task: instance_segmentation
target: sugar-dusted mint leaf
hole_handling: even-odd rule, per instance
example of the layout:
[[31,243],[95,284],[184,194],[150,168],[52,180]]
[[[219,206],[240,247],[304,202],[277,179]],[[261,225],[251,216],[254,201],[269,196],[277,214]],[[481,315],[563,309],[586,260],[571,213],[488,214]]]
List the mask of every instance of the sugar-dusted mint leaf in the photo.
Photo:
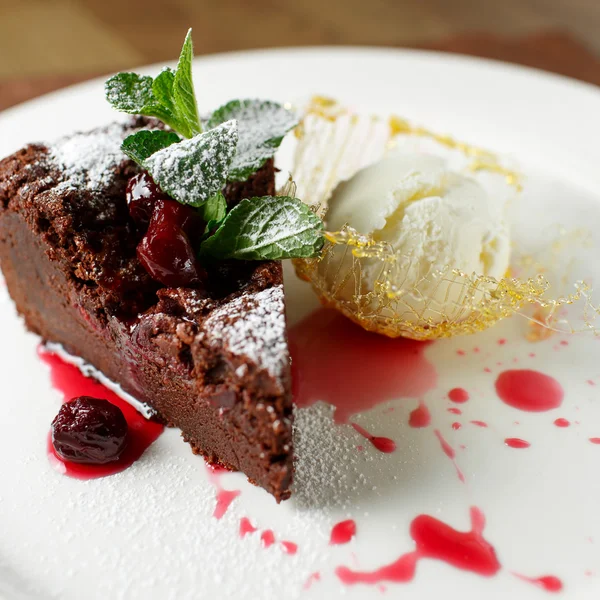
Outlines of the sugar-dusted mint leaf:
[[185,122],[190,132],[194,135],[202,131],[193,83],[192,76],[193,45],[192,38],[192,30],[189,29],[182,48],[173,80],[173,98],[180,121]]
[[106,98],[113,107],[120,111],[132,114],[139,114],[158,118],[185,137],[190,138],[202,131],[192,79],[192,69],[193,49],[190,28],[184,42],[176,71],[166,67],[155,79],[148,76],[142,76],[135,73],[119,73],[108,79],[105,84]]
[[171,145],[180,141],[179,136],[175,133],[162,130],[141,130],[125,138],[121,146],[122,151],[139,165],[143,165],[144,161],[156,152]]
[[163,191],[181,203],[196,206],[201,206],[221,190],[225,185],[229,166],[234,155],[238,138],[236,121],[229,121],[213,129],[158,151],[145,160],[143,165]]
[[225,198],[221,191],[220,191],[209,199],[201,206],[199,210],[203,220],[208,223],[212,222],[212,226],[214,229],[215,224],[219,223],[225,218],[227,210],[227,203]]
[[243,181],[258,169],[263,166],[267,159],[271,158],[279,146],[285,134],[297,124],[298,120],[295,114],[276,102],[251,99],[245,100],[233,100],[222,106],[214,112],[208,121],[207,127],[212,128],[227,120],[234,119],[238,120],[239,139],[237,151],[231,165],[227,180],[234,181]]
[[322,248],[324,241],[322,221],[302,202],[295,198],[266,196],[243,200],[232,209],[214,234],[201,244],[201,253],[218,259],[262,260],[292,258],[305,258],[315,256]]
[[108,102],[117,110],[131,114],[140,114],[143,107],[154,102],[154,97],[152,89],[153,83],[152,77],[148,76],[142,76],[135,73],[129,73],[123,72],[110,77],[105,83],[105,92]]
[[[172,104],[160,102],[154,94],[154,82],[152,77],[139,75],[135,73],[119,73],[105,81],[105,91],[107,100],[117,110],[131,114],[139,114],[152,117],[156,117],[175,130],[180,131],[178,116],[174,113]],[[181,132],[184,136],[187,131],[184,127]]]

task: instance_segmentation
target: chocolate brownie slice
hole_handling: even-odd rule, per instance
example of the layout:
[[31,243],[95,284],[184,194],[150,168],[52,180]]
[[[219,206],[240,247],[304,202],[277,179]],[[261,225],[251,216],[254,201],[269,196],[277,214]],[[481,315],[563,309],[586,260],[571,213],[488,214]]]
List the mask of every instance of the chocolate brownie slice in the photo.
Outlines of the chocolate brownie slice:
[[[132,395],[153,408],[160,419],[179,428],[195,453],[203,454],[210,462],[245,472],[249,479],[274,495],[278,501],[289,497],[292,477],[292,406],[284,308],[282,268],[280,262],[219,262],[209,268],[208,284],[204,289],[163,287],[148,276],[135,254],[139,236],[129,215],[125,198],[126,181],[139,169],[120,152],[121,139],[137,129],[157,126],[152,120],[137,118],[125,124],[117,124],[64,138],[51,145],[31,145],[0,161],[0,262],[10,293],[28,328],[47,341],[61,344],[69,353],[83,358]],[[271,159],[245,183],[227,186],[224,192],[230,205],[246,197],[274,194],[274,167]]]

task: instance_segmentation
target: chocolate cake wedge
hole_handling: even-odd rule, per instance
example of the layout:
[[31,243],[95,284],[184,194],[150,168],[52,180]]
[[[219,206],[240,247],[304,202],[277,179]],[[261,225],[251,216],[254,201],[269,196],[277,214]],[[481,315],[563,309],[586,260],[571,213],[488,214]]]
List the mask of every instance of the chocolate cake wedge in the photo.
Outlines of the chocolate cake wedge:
[[48,342],[61,345],[67,353],[83,359],[138,400],[150,406],[160,420],[180,428],[193,450],[214,464],[241,471],[280,500],[289,497],[293,470],[290,358],[287,345],[281,259],[314,256],[323,247],[323,225],[319,218],[297,198],[275,195],[274,153],[287,132],[298,122],[294,114],[276,102],[251,99],[232,100],[205,117],[199,117],[192,79],[192,31],[187,34],[176,69],[164,68],[156,78],[121,72],[105,82],[106,99],[118,110],[136,115],[128,121],[68,136],[50,145],[30,145],[0,162],[0,263],[11,295],[28,328]]
[[[127,182],[139,169],[118,150],[125,135],[152,123],[138,118],[128,125],[116,124],[84,134],[68,137],[51,146],[31,145],[0,162],[0,262],[9,291],[28,328],[47,341],[61,344],[67,352],[86,360],[136,398],[152,407],[160,419],[179,427],[195,453],[203,454],[210,462],[241,471],[280,500],[288,497],[292,476],[292,407],[281,266],[279,261],[227,262],[211,265],[206,288],[162,286],[151,278],[141,265],[135,251],[140,238],[125,201]],[[274,164],[270,160],[248,184],[254,196],[274,193]],[[230,194],[228,200],[234,204],[241,199]]]

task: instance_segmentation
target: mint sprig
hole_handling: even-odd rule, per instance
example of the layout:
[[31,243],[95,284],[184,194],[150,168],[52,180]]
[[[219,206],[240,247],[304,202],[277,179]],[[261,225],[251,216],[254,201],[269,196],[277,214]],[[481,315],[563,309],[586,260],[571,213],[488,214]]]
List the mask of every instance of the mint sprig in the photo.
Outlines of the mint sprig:
[[120,73],[108,79],[105,84],[106,98],[113,107],[122,112],[156,117],[186,138],[190,138],[202,131],[196,101],[192,78],[191,66],[193,57],[193,48],[190,28],[185,39],[176,70],[166,68],[154,79],[149,76],[142,76],[135,73]]
[[201,255],[222,259],[263,260],[293,258],[307,258],[317,255],[324,243],[322,222],[302,201],[291,197],[278,197],[266,196],[242,200],[239,204],[230,211],[215,233],[201,244]]
[[181,141],[179,137],[176,133],[162,130],[141,130],[125,138],[120,148],[126,155],[139,164],[143,166],[144,161],[156,152],[173,144]]
[[142,164],[162,190],[180,203],[198,207],[221,191],[225,185],[229,166],[234,155],[237,142],[237,125],[235,121],[228,121],[218,127],[189,139],[162,149],[145,159]]
[[237,150],[229,170],[228,181],[244,181],[253,173],[262,167],[267,160],[273,156],[287,132],[297,125],[298,120],[295,114],[276,102],[254,99],[230,101],[216,110],[207,121],[206,127],[210,129],[230,119],[234,119],[238,121],[239,138]]
[[323,222],[304,204],[296,198],[266,196],[243,200],[229,212],[223,191],[227,182],[246,180],[273,156],[286,133],[297,124],[296,116],[278,103],[252,99],[230,101],[202,120],[199,116],[192,78],[193,49],[190,29],[186,36],[176,69],[165,68],[154,78],[133,73],[120,73],[110,78],[105,85],[106,97],[113,107],[123,112],[156,117],[173,130],[140,130],[126,138],[122,145],[123,152],[145,169],[164,192],[180,203],[195,207],[206,225],[200,246],[200,254],[207,259],[276,260],[286,258],[307,258],[317,255],[324,243]]

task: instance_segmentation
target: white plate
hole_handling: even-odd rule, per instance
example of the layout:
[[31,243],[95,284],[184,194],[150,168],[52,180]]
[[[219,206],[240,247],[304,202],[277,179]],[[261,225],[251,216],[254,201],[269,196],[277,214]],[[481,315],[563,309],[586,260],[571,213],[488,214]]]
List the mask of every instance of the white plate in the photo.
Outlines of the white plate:
[[[47,370],[36,357],[37,338],[26,333],[2,290],[2,407],[0,516],[0,596],[10,598],[178,598],[371,597],[494,599],[543,597],[548,593],[513,576],[514,571],[528,576],[555,575],[564,582],[564,598],[597,598],[600,593],[600,476],[600,447],[588,441],[600,434],[598,343],[590,336],[575,336],[562,346],[560,335],[534,346],[525,340],[526,321],[518,317],[474,337],[437,342],[425,351],[438,373],[438,385],[425,396],[434,420],[428,428],[412,429],[406,423],[418,401],[395,399],[357,418],[363,426],[397,441],[398,451],[384,455],[369,447],[355,449],[366,442],[348,426],[334,426],[323,407],[300,417],[303,453],[295,498],[278,506],[268,494],[246,483],[242,474],[224,475],[223,485],[243,491],[220,522],[212,517],[216,495],[200,459],[192,455],[175,430],[167,431],[129,470],[108,478],[84,482],[66,478],[50,468],[45,452],[48,427],[59,406],[59,394],[50,388]],[[360,109],[385,114],[393,111],[436,129],[510,155],[527,175],[529,211],[516,211],[518,238],[540,241],[545,227],[559,222],[569,227],[600,224],[600,152],[600,93],[597,88],[540,72],[491,62],[433,53],[352,48],[266,51],[202,58],[195,62],[195,79],[202,110],[234,97],[257,96],[285,101],[314,93],[329,94]],[[408,529],[415,515],[426,513],[460,530],[469,529],[469,506],[478,506],[488,518],[484,536],[494,547],[503,568],[493,577],[483,577],[435,560],[420,560],[413,582],[376,585],[343,586],[334,573],[339,564],[365,570],[378,568],[415,548]],[[93,126],[115,117],[103,98],[102,81],[93,81],[33,101],[0,114],[0,156],[26,143]],[[537,369],[553,375],[566,390],[562,408],[547,413],[524,413],[501,403],[494,391],[494,377],[516,359],[519,367]],[[263,550],[258,533],[239,539],[238,528],[242,515],[300,547],[294,556],[285,555],[278,544]],[[308,289],[289,278],[287,285],[292,323],[316,306]],[[355,518],[359,532],[349,545],[329,546],[330,527],[343,518]],[[447,392],[458,385],[472,392],[460,418],[448,412]],[[461,484],[433,432],[436,427],[454,447],[467,484]],[[516,436],[532,442],[526,451],[506,447],[502,440]],[[583,264],[582,273],[600,282],[598,259]],[[552,425],[557,416],[571,420],[572,426],[564,429]],[[305,580],[317,570],[322,578],[304,591]],[[481,418],[490,425],[484,429],[468,423]],[[459,419],[463,428],[453,431],[451,424]]]

